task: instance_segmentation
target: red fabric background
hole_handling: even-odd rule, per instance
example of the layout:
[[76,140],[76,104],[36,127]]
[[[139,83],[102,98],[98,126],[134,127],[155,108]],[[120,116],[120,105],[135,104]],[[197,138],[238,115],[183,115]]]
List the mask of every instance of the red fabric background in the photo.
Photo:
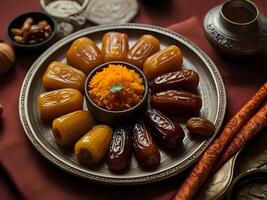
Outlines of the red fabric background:
[[[4,111],[0,128],[0,199],[15,199],[19,196],[24,199],[35,199],[39,200],[54,199],[62,199],[66,200],[81,199],[154,199],[170,199],[179,185],[183,177],[180,175],[161,182],[142,186],[122,187],[108,186],[92,183],[70,175],[64,172],[51,164],[38,153],[27,138],[20,124],[18,113],[18,98],[21,85],[25,75],[32,63],[42,52],[16,52],[17,62],[16,67],[5,76],[0,76],[0,101],[4,107]],[[202,22],[204,14],[212,7],[224,1],[214,0],[199,1],[189,0],[185,1],[181,0],[158,0],[160,5],[145,5],[143,1],[139,1],[141,7],[139,15],[135,18],[134,22],[144,23],[156,25],[164,27],[171,25],[171,29],[185,36],[194,42],[209,55],[217,66],[223,78],[227,92],[228,98],[228,103],[226,120],[234,114],[255,92],[264,81],[266,81],[267,69],[267,49],[264,50],[261,55],[256,58],[240,62],[225,60],[217,54],[207,41],[203,33]],[[0,5],[0,11],[1,15],[0,24],[0,38],[7,40],[5,29],[10,20],[21,13],[40,9],[38,0],[1,0]],[[263,0],[254,0],[262,14],[267,15],[267,2]],[[185,20],[191,18],[183,23],[174,24]]]

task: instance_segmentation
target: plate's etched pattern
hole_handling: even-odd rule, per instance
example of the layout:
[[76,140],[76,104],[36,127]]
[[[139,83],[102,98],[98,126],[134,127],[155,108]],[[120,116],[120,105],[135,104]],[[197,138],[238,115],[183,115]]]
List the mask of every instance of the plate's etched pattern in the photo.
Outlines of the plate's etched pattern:
[[60,46],[66,45],[66,44],[79,37],[100,31],[121,30],[125,30],[129,29],[151,31],[174,39],[188,47],[203,60],[212,75],[216,85],[216,91],[218,95],[218,110],[215,124],[218,131],[222,124],[225,113],[226,103],[226,95],[223,81],[216,67],[206,54],[194,44],[187,39],[180,35],[168,30],[154,26],[139,24],[112,24],[110,25],[104,25],[82,30],[71,35],[59,41],[51,47],[38,58],[29,70],[22,85],[19,102],[19,111],[22,124],[28,137],[39,152],[54,164],[66,171],[79,176],[95,181],[108,184],[138,184],[154,182],[170,177],[184,170],[196,161],[196,160],[206,148],[215,136],[210,139],[205,141],[195,153],[180,163],[171,168],[154,173],[146,176],[142,176],[126,178],[115,178],[111,176],[103,176],[94,174],[78,168],[53,154],[36,136],[29,117],[27,108],[29,88],[30,83],[35,73],[38,69],[40,63],[44,61],[46,57],[50,55]]

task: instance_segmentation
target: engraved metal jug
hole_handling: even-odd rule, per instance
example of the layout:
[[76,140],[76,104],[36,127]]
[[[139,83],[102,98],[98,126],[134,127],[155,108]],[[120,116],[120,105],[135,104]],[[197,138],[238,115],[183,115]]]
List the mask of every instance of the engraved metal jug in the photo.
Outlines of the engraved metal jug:
[[254,3],[250,1],[246,0],[231,0],[227,1],[221,5],[215,7],[209,11],[206,15],[204,19],[204,27],[206,35],[210,42],[221,52],[228,55],[235,57],[242,57],[256,54],[266,45],[267,37],[267,18],[262,15]]

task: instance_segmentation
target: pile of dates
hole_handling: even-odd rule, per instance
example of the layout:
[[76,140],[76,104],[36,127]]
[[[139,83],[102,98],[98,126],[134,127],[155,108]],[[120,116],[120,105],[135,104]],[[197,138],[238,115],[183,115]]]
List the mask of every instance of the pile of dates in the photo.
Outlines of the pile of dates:
[[[74,146],[75,155],[81,163],[90,164],[98,162],[105,158],[110,171],[117,173],[127,172],[133,152],[140,167],[144,169],[154,169],[159,166],[161,159],[159,147],[172,151],[182,145],[185,134],[184,130],[177,121],[177,116],[187,120],[186,126],[190,134],[201,136],[212,136],[215,131],[214,125],[206,119],[197,117],[202,106],[202,100],[196,91],[199,84],[199,76],[195,71],[188,69],[182,69],[183,57],[182,53],[177,45],[173,45],[160,49],[160,41],[152,35],[144,35],[129,49],[128,34],[115,32],[108,32],[103,35],[101,50],[91,38],[83,37],[74,40],[66,54],[67,64],[56,61],[50,63],[45,72],[42,79],[43,86],[45,91],[39,95],[37,104],[40,118],[47,123],[52,121],[52,133],[56,143],[61,146]],[[133,64],[142,70],[149,81],[150,96],[148,108],[142,116],[135,121],[115,128],[105,124],[97,124],[91,112],[83,110],[83,93],[86,76],[96,67],[105,62],[110,61],[124,61]]]
[[197,116],[202,106],[202,101],[200,96],[194,93],[197,89],[199,82],[199,76],[195,71],[187,69],[183,69],[175,72],[166,73],[157,77],[151,81],[150,86],[151,91],[150,106],[145,115],[139,119],[134,123],[133,127],[120,127],[114,132],[107,159],[107,164],[110,170],[117,173],[127,170],[131,156],[131,146],[133,146],[133,150],[137,161],[140,166],[145,169],[153,169],[159,166],[161,159],[159,149],[157,144],[168,150],[173,150],[181,146],[185,135],[183,128],[180,125],[173,117],[174,116],[184,117],[188,119],[186,126],[190,134],[202,136],[209,136],[213,135],[215,131],[215,127],[213,123],[206,119],[192,116]]
[[20,44],[33,44],[41,42],[45,40],[50,36],[52,32],[52,28],[51,27],[46,20],[42,20],[35,24],[34,23],[34,19],[30,17],[28,17],[24,22],[22,26],[18,28],[12,28],[11,31],[14,41]]

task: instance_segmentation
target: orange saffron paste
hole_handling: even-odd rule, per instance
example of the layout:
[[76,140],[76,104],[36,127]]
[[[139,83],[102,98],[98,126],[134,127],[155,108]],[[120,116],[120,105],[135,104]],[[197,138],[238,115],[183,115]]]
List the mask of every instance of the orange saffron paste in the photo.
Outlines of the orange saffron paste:
[[110,110],[125,110],[130,108],[134,106],[139,103],[143,95],[145,89],[142,78],[133,70],[131,70],[124,66],[120,65],[109,64],[109,66],[105,68],[100,72],[96,73],[93,77],[89,84],[89,94],[92,100],[98,105],[103,108]]

